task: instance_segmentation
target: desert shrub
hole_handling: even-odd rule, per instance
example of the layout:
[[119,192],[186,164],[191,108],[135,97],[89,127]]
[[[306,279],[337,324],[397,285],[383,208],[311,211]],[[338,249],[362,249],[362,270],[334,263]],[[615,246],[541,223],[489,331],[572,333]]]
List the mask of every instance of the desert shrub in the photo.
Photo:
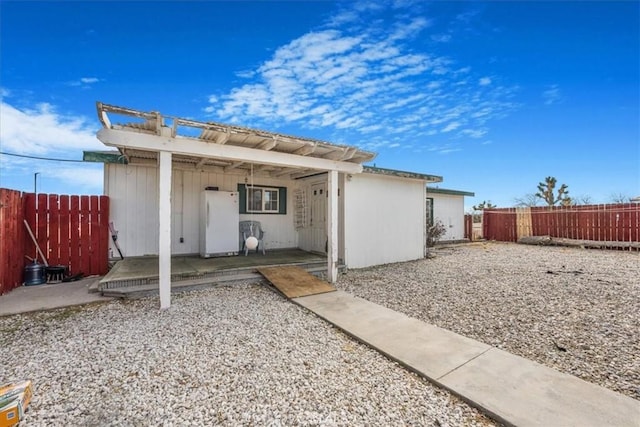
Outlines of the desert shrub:
[[445,235],[447,230],[444,224],[440,220],[436,220],[433,224],[428,225],[427,230],[427,247],[432,247]]

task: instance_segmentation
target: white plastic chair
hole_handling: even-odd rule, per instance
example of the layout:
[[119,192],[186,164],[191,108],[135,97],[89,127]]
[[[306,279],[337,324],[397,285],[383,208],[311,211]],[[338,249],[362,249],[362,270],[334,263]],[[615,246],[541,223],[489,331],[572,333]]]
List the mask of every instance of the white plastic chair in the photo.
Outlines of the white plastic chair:
[[256,248],[256,254],[260,250],[260,246],[262,246],[262,254],[265,255],[265,247],[263,238],[265,233],[261,226],[261,223],[258,221],[253,221],[251,220],[247,221],[239,221],[239,230],[241,237],[242,245],[242,249],[247,257],[249,249],[246,245],[246,239],[253,235],[258,241],[258,245]]

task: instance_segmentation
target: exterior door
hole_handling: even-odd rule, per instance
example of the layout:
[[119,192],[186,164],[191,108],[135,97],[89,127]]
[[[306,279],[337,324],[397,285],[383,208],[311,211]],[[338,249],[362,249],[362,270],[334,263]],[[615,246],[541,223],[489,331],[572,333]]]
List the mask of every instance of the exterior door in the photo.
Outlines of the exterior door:
[[326,222],[327,204],[326,183],[320,183],[311,185],[310,200],[310,217],[311,239],[311,250],[317,252],[326,253],[327,237],[327,227]]

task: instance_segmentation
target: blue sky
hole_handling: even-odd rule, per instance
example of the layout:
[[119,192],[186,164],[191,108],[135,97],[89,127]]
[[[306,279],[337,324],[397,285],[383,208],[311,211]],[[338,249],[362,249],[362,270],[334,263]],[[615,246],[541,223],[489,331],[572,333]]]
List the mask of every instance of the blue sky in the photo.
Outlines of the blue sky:
[[[183,117],[230,123],[357,146],[378,152],[375,166],[442,175],[441,187],[476,192],[476,198],[467,198],[467,206],[489,199],[499,206],[513,206],[515,199],[535,192],[537,183],[550,175],[569,186],[570,195],[597,203],[609,202],[612,195],[640,196],[640,1],[553,1],[435,2],[398,0],[394,2],[102,2],[0,2],[0,92],[0,144],[2,152],[51,158],[82,159],[82,150],[106,149],[94,136],[100,126],[94,109],[96,101]],[[102,167],[95,164],[43,161],[0,155],[0,186],[32,192],[37,171],[39,192],[95,194],[102,193]]]

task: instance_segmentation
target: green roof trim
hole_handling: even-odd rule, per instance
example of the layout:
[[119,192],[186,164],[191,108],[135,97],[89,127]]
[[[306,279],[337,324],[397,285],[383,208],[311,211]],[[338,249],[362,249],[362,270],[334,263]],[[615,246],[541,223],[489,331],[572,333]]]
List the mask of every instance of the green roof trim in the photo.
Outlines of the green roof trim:
[[124,156],[118,151],[83,151],[83,161],[88,162],[108,163],[112,163],[127,164],[128,162],[125,156]]
[[475,193],[471,192],[456,190],[455,190],[440,188],[427,187],[427,194],[441,194],[450,195],[465,196],[474,197]]
[[367,173],[381,175],[405,178],[422,180],[430,182],[442,182],[443,178],[440,176],[418,173],[391,169],[381,168],[373,166],[363,166],[363,173]]

